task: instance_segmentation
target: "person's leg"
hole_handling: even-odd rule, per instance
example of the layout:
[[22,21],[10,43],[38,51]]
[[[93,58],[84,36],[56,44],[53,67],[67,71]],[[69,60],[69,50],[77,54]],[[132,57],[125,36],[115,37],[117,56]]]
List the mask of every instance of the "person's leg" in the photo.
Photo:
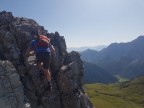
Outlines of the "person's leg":
[[44,74],[48,84],[48,90],[51,90],[52,89],[51,82],[51,74],[49,70],[50,64],[50,53],[45,53],[44,59],[45,58],[43,61],[43,66]]
[[36,58],[37,68],[41,70],[42,70],[43,66],[42,65],[42,57],[41,53],[36,53]]
[[50,81],[51,81],[51,74],[49,70],[50,64],[50,54],[49,53],[45,53],[45,59],[43,61],[43,67],[44,73],[46,77],[47,80]]
[[51,80],[51,75],[49,71],[49,69],[43,69],[46,80],[50,82]]
[[37,65],[38,69],[42,70],[43,68],[42,63],[37,61]]

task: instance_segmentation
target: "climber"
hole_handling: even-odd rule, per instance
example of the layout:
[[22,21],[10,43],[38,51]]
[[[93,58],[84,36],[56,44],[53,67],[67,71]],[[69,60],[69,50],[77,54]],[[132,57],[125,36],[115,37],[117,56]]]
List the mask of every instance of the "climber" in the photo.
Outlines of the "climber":
[[36,57],[37,67],[44,72],[44,77],[45,75],[46,83],[49,85],[47,86],[49,91],[50,90],[52,89],[51,80],[51,73],[49,68],[50,66],[51,57],[51,53],[52,51],[54,55],[55,51],[54,47],[50,44],[50,39],[43,35],[38,34],[40,33],[35,33],[34,36],[34,40],[32,40],[30,47],[27,49],[26,54],[29,55],[27,54],[32,55],[34,52],[36,55]]

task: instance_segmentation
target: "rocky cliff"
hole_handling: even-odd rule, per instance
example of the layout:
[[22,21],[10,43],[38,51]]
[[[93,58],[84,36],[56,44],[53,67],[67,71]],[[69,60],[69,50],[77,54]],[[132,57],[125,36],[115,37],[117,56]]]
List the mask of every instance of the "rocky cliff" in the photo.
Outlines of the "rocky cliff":
[[[0,107],[3,108],[93,108],[93,107],[83,89],[82,81],[83,73],[83,63],[80,58],[80,55],[76,52],[67,53],[66,49],[66,45],[64,37],[60,36],[58,32],[50,33],[32,19],[22,18],[18,17],[14,17],[11,12],[6,12],[4,11],[0,13]],[[27,49],[32,39],[33,39],[32,34],[38,31],[42,34],[52,39],[51,40],[51,44],[55,47],[56,51],[56,55],[52,55],[51,67],[53,79],[52,81],[53,89],[52,91],[47,91],[43,76],[39,72],[36,66],[35,61],[35,55],[30,57],[25,56],[26,49]]]

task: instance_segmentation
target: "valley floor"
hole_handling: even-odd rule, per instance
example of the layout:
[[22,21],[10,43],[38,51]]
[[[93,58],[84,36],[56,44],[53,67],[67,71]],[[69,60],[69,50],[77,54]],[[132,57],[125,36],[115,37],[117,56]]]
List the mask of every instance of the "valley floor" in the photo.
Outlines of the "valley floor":
[[85,87],[86,91],[92,102],[95,107],[96,108],[144,108],[144,93],[143,91],[144,87],[143,83],[129,82],[126,83],[114,84],[105,85],[107,84],[86,84]]

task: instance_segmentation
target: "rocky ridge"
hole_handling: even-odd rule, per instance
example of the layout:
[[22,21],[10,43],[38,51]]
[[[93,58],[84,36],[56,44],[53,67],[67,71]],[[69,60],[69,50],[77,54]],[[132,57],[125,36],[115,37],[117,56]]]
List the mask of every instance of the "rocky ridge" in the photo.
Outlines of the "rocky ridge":
[[[4,11],[0,13],[0,104],[1,108],[93,108],[93,106],[89,100],[83,89],[82,81],[83,75],[83,62],[81,61],[79,53],[75,52],[68,53],[66,50],[66,45],[64,37],[60,36],[58,32],[50,33],[37,23],[34,20],[21,17],[14,17],[11,12]],[[35,64],[35,56],[26,57],[25,53],[32,39],[33,39],[32,34],[38,31],[42,34],[45,35],[51,39],[51,44],[55,47],[56,51],[56,55],[52,55],[51,67],[53,79],[52,84],[53,82],[53,91],[46,91],[46,86],[44,82],[44,76],[40,74]]]

